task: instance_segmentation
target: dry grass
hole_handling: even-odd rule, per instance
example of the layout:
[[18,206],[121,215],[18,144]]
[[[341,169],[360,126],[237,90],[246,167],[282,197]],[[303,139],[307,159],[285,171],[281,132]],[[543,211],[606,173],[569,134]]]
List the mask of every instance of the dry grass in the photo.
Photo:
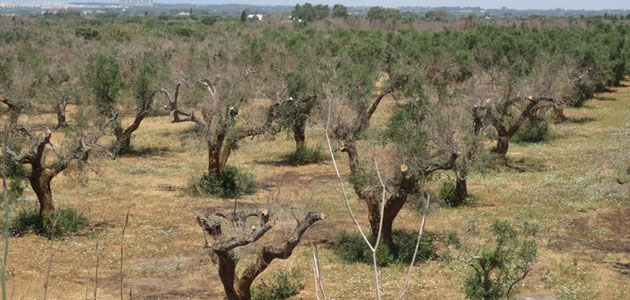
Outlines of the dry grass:
[[[512,145],[509,155],[514,164],[525,170],[503,170],[498,173],[474,174],[470,180],[470,191],[476,200],[472,206],[459,209],[435,208],[427,222],[428,231],[455,230],[464,235],[467,224],[476,221],[481,229],[497,219],[528,220],[541,225],[541,240],[539,260],[532,275],[517,292],[522,295],[548,294],[570,299],[630,299],[630,281],[616,263],[630,263],[630,183],[623,186],[615,183],[620,167],[630,165],[630,88],[622,87],[615,93],[599,95],[604,101],[595,99],[580,109],[567,109],[566,113],[574,121],[554,126],[556,138],[553,142],[537,145]],[[215,266],[202,248],[204,239],[194,217],[218,207],[233,207],[233,200],[188,197],[181,193],[191,176],[203,173],[206,167],[206,152],[201,148],[179,142],[178,134],[190,128],[191,124],[170,124],[166,117],[147,118],[131,141],[139,154],[112,161],[103,159],[92,162],[89,168],[81,173],[74,171],[53,179],[53,192],[57,206],[71,206],[81,210],[89,207],[98,233],[92,236],[87,230],[68,241],[54,258],[48,299],[81,299],[85,296],[87,272],[97,238],[104,249],[99,272],[99,299],[116,299],[119,294],[118,270],[120,234],[126,211],[130,207],[130,217],[125,239],[125,287],[133,290],[134,299],[223,299],[222,290]],[[289,166],[281,160],[294,149],[293,141],[282,134],[274,140],[268,137],[244,141],[229,163],[252,173],[267,188],[257,194],[238,200],[240,205],[271,206],[278,221],[271,234],[263,238],[263,242],[271,242],[288,234],[295,224],[292,214],[298,216],[308,210],[322,210],[329,217],[307,232],[302,245],[312,242],[334,242],[335,230],[353,228],[343,206],[330,162],[298,167]],[[38,299],[42,297],[47,258],[48,239],[30,235],[10,239],[9,268],[15,268],[15,277],[8,277],[8,282],[15,281],[17,299]],[[349,265],[340,262],[331,249],[323,246],[320,255],[325,289],[335,299],[373,299],[374,292],[370,267],[362,264]],[[410,286],[409,298],[438,299],[460,299],[464,266],[457,262],[449,264],[434,261],[418,265]],[[301,246],[288,261],[275,261],[271,269],[297,266],[306,276],[306,289],[298,296],[305,299],[314,298],[310,248]],[[391,298],[401,285],[405,270],[394,267],[382,269],[382,279],[385,298]],[[412,210],[403,210],[394,227],[415,230],[420,219]],[[323,144],[323,129],[313,127],[307,133],[310,145]],[[366,208],[354,200],[354,207],[365,225]],[[247,262],[255,248],[243,250],[242,264]],[[388,109],[384,109],[377,118],[376,124],[382,124]],[[51,116],[38,119],[42,126],[53,120]],[[347,174],[343,155],[339,155],[343,174]],[[35,203],[16,204],[15,210]]]

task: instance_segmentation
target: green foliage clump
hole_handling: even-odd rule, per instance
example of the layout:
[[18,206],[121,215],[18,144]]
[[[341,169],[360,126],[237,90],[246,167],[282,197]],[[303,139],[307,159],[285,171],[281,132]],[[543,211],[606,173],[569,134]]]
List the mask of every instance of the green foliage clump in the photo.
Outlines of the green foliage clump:
[[301,20],[305,23],[309,23],[317,20],[321,20],[327,18],[330,14],[330,9],[328,5],[324,5],[320,4],[314,6],[308,2],[302,5],[297,4],[292,12],[292,16],[293,20]]
[[348,17],[348,14],[347,7],[341,4],[335,4],[332,9],[332,13],[331,16],[335,18],[343,18]]
[[295,152],[288,156],[288,162],[294,165],[305,165],[319,162],[324,159],[324,156],[321,149],[321,145],[315,148],[310,148],[306,146],[298,147]]
[[205,25],[210,26],[217,22],[217,20],[218,20],[216,16],[203,16],[202,18],[201,16],[200,22]]
[[540,121],[529,121],[521,127],[513,137],[513,141],[517,143],[536,143],[545,142],[550,140],[554,137],[547,121]]
[[[26,169],[22,164],[17,163],[12,160],[1,158],[0,165],[4,164],[6,175],[9,180],[7,194],[9,203],[13,202],[21,197],[23,193],[24,189],[23,183],[26,178],[27,174]],[[3,199],[0,199],[0,202],[3,202]]]
[[399,10],[397,9],[389,8],[385,8],[376,6],[371,8],[370,8],[367,14],[367,18],[370,20],[378,20],[382,21],[387,20],[397,20],[401,19],[401,15]]
[[217,196],[224,198],[236,198],[245,195],[254,194],[258,189],[257,183],[251,174],[245,173],[235,167],[230,166],[226,166],[223,170],[222,174],[218,175],[210,175],[206,174],[200,177],[193,178],[188,188],[191,194],[197,196],[206,196],[210,195]]
[[531,271],[537,255],[537,244],[535,238],[538,228],[525,222],[520,230],[507,221],[496,221],[491,227],[491,237],[478,255],[471,260],[470,269],[463,282],[463,289],[468,299],[477,300],[512,299],[511,295],[514,286],[525,278]]
[[120,66],[116,55],[109,53],[98,53],[88,57],[85,78],[88,88],[94,93],[96,105],[102,114],[107,115],[111,114],[116,106],[116,99],[124,85],[120,72]]
[[10,223],[10,230],[13,235],[21,235],[33,232],[38,235],[50,237],[50,236],[59,237],[71,232],[76,232],[82,230],[86,227],[87,220],[73,208],[63,208],[61,209],[57,209],[51,216],[47,217],[41,216],[38,209],[25,210],[19,213]]
[[189,38],[189,37],[193,36],[194,32],[194,30],[190,28],[180,27],[181,28],[177,28],[173,29],[173,33],[176,35]]
[[75,29],[75,34],[77,37],[81,37],[87,40],[96,40],[100,39],[100,32],[97,30],[92,28],[86,27],[79,27]]
[[456,187],[455,186],[452,182],[447,181],[442,184],[439,191],[439,198],[445,202],[449,207],[453,207],[456,205],[457,201]]
[[298,294],[302,290],[304,289],[303,278],[303,274],[296,268],[294,268],[290,271],[279,270],[273,274],[273,281],[269,284],[264,281],[259,285],[253,288],[251,292],[251,300],[279,300],[288,299]]
[[0,43],[5,44],[17,43],[20,42],[29,40],[33,38],[34,34],[32,31],[16,27],[17,28],[12,28],[4,31],[0,31]]
[[[395,246],[391,247],[382,241],[376,252],[377,265],[384,267],[396,264],[410,263],[415,249],[418,233],[414,232],[394,231],[393,236]],[[351,234],[346,231],[340,231],[336,234],[340,244],[338,251],[340,258],[344,261],[352,263],[360,262],[372,264],[372,256],[371,251],[361,236],[355,234]],[[434,248],[434,235],[430,233],[424,232],[418,249],[417,260],[425,261],[438,258],[437,254]],[[370,237],[370,241],[374,243],[376,239],[375,237]]]

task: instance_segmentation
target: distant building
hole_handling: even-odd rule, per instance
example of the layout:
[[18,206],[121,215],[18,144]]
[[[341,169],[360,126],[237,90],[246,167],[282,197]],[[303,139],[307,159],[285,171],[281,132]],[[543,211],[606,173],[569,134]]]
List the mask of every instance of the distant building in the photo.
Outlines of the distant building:
[[153,0],[120,0],[120,4],[129,5],[153,5]]
[[262,21],[263,17],[263,15],[261,14],[250,14],[246,17],[249,19],[254,19],[254,18],[260,21]]
[[178,12],[177,16],[190,16],[190,12],[185,12],[183,11],[179,13]]

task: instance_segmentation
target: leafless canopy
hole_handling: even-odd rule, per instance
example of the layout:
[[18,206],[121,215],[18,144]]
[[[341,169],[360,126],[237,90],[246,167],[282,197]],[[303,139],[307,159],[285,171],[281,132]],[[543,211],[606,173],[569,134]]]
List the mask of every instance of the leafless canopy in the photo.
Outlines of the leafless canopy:
[[[247,266],[239,276],[235,273],[238,261],[237,248],[251,244],[259,240],[274,227],[275,223],[271,218],[268,209],[244,209],[239,211],[231,210],[219,210],[207,217],[197,217],[198,225],[215,240],[208,246],[218,259],[219,273],[227,298],[231,300],[245,300],[251,298],[250,288],[255,278],[265,270],[274,259],[286,259],[291,256],[294,249],[299,243],[305,231],[326,216],[322,213],[310,212],[303,219],[299,221],[290,237],[282,242],[282,246],[265,245],[260,248],[257,257],[253,263]],[[230,221],[235,229],[234,235],[228,235],[222,230],[221,218]],[[256,217],[260,220],[247,229],[247,219]]]

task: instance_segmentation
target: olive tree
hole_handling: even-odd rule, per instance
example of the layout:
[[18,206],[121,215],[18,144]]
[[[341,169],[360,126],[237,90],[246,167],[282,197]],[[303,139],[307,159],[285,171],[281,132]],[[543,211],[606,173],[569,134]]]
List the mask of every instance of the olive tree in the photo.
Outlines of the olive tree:
[[[85,73],[85,83],[92,92],[96,109],[102,118],[112,119],[111,126],[116,139],[111,148],[112,155],[116,156],[130,152],[132,135],[139,127],[142,121],[149,115],[153,102],[155,94],[159,91],[157,82],[161,76],[164,63],[157,54],[149,52],[140,54],[129,62],[131,69],[130,83],[126,83],[122,77],[119,59],[116,54],[103,52],[89,55]],[[129,86],[135,106],[135,116],[131,124],[125,128],[122,124],[122,95]]]
[[497,136],[496,153],[503,157],[507,154],[510,140],[527,120],[535,122],[540,119],[549,117],[543,113],[552,109],[556,109],[564,105],[564,101],[574,90],[580,79],[580,75],[562,61],[556,61],[545,59],[539,59],[532,67],[532,71],[523,76],[511,75],[509,71],[495,68],[477,70],[474,76],[466,82],[468,97],[474,97],[475,105],[486,111],[482,115],[487,116],[488,122],[496,131]]
[[[178,81],[172,93],[165,89],[162,89],[168,103],[166,107],[170,110],[173,123],[186,122],[191,122],[196,124],[208,150],[208,174],[212,176],[221,175],[233,150],[237,149],[238,142],[246,138],[252,138],[266,133],[271,127],[278,114],[279,108],[283,99],[272,99],[272,104],[265,107],[263,113],[253,119],[247,120],[239,114],[241,108],[245,106],[254,95],[261,92],[257,84],[262,85],[261,74],[265,69],[259,67],[262,60],[255,60],[256,54],[247,53],[244,42],[240,39],[235,38],[208,50],[191,49],[188,59],[188,78]],[[183,102],[181,87],[187,85],[191,90]],[[197,69],[199,65],[208,67],[202,71]]]
[[[332,136],[338,140],[341,145],[340,150],[347,154],[353,188],[359,199],[366,202],[371,231],[375,237],[381,227],[384,242],[393,246],[393,224],[396,217],[410,197],[419,193],[423,184],[435,171],[451,169],[458,155],[453,147],[447,146],[450,135],[434,134],[430,119],[431,115],[427,113],[431,104],[424,91],[420,69],[394,50],[386,47],[379,48],[383,41],[365,39],[349,46],[348,51],[341,56],[336,64],[334,81],[337,85],[332,97],[346,101],[331,120],[335,120],[330,129]],[[373,175],[361,160],[359,141],[367,136],[374,114],[387,96],[393,96],[401,102],[396,110],[388,119],[384,133],[379,139],[387,146],[378,151],[387,157],[390,165],[399,165],[398,170],[392,171],[385,185],[390,194],[382,209],[379,200],[380,189]],[[348,113],[347,109],[351,110],[352,114]]]
[[[232,300],[251,300],[251,286],[254,280],[276,259],[286,259],[290,257],[306,231],[317,222],[325,218],[324,213],[309,212],[303,219],[299,221],[290,236],[280,242],[281,246],[266,244],[260,247],[254,261],[246,266],[239,276],[236,269],[241,257],[239,249],[254,243],[259,240],[275,226],[275,222],[271,217],[268,209],[243,209],[239,210],[218,210],[208,217],[197,217],[197,222],[204,232],[213,238],[214,242],[207,246],[215,257],[218,264],[218,271],[227,299]],[[228,220],[233,232],[227,232],[222,225],[221,219]],[[259,218],[254,222],[247,222],[251,218]]]
[[[29,166],[26,176],[39,201],[41,216],[50,216],[55,210],[51,186],[51,181],[58,175],[69,167],[72,161],[87,161],[90,151],[102,135],[103,129],[102,123],[94,122],[90,123],[85,116],[79,117],[79,121],[73,126],[62,133],[55,133],[61,136],[53,142],[53,132],[49,129],[37,129],[26,121],[21,122],[19,117],[21,113],[38,114],[37,108],[48,93],[41,90],[39,84],[44,81],[40,73],[32,73],[34,64],[38,59],[36,53],[29,53],[30,61],[8,59],[5,69],[2,91],[6,95],[1,98],[2,102],[9,110],[8,123],[6,127],[7,133],[11,138],[6,152],[9,159],[14,163]],[[48,89],[57,87],[53,85],[45,87]]]

